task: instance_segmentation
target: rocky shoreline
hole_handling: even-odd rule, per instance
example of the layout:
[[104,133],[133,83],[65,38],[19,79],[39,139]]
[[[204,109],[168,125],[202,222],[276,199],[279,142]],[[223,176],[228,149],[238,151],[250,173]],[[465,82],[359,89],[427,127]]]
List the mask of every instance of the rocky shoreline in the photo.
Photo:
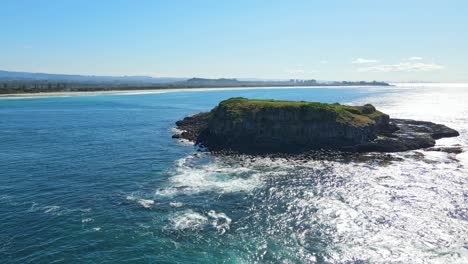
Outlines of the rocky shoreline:
[[172,137],[181,138],[194,142],[215,152],[249,154],[269,154],[278,153],[291,154],[310,153],[316,151],[336,151],[352,153],[375,152],[398,152],[419,149],[425,149],[434,147],[437,139],[449,137],[455,137],[459,135],[457,131],[446,126],[429,122],[406,119],[392,119],[387,115],[375,109],[372,105],[358,106],[347,106],[336,104],[266,100],[256,100],[241,98],[232,98],[222,102],[211,111],[190,116],[176,122],[177,128],[183,132]]

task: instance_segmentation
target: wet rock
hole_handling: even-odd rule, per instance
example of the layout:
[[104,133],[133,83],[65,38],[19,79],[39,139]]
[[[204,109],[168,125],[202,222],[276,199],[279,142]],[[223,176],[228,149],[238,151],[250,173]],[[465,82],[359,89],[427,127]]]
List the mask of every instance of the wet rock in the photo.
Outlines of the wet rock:
[[182,135],[180,134],[176,134],[172,135],[172,138],[177,139],[181,139],[182,137]]

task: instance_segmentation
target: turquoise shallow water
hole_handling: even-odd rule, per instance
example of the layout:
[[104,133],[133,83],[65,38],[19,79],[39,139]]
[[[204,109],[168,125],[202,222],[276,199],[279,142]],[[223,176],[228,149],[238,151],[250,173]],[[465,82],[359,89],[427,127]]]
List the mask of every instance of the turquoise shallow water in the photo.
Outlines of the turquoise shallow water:
[[463,134],[460,138],[440,140],[440,145],[468,145],[468,108],[465,103],[468,93],[467,87],[435,87],[304,89],[266,89],[181,92],[153,94],[83,96],[15,99],[0,99],[0,258],[2,263],[284,263],[389,263],[466,263],[468,259],[468,189],[467,156],[424,151],[393,154],[402,160],[384,163],[377,159],[366,161],[299,161],[262,158],[255,159],[214,157],[205,153],[197,153],[196,147],[188,143],[171,139],[175,121],[187,115],[210,109],[223,99],[235,96],[362,104],[370,102],[394,116],[442,122],[459,130]]

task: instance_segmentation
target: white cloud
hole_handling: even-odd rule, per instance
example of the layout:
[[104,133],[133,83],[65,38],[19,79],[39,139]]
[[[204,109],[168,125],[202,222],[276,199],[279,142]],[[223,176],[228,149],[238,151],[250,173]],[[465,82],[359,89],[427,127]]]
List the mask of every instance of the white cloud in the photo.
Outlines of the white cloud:
[[437,64],[432,63],[410,62],[400,62],[402,63],[395,64],[379,65],[367,67],[358,68],[357,71],[360,72],[425,72],[430,71],[439,70],[444,68],[444,66]]
[[415,57],[410,57],[405,60],[414,61],[423,60],[423,58],[421,57],[413,56]]
[[373,59],[357,58],[352,61],[353,64],[363,64],[376,63],[379,61],[374,59]]

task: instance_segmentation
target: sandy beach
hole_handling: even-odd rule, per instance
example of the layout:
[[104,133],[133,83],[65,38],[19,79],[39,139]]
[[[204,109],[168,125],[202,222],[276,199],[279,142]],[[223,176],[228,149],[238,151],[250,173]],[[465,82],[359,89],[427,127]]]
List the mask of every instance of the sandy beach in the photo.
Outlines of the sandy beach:
[[[219,90],[239,90],[262,89],[286,89],[290,88],[299,89],[327,88],[331,89],[336,88],[350,88],[363,87],[361,86],[353,86],[348,86],[279,86],[257,87],[222,87],[188,88],[179,88],[157,89],[126,90],[119,90],[97,91],[79,91],[57,92],[28,93],[6,94],[0,94],[0,98],[14,98],[37,97],[65,96],[76,96],[109,95],[119,95],[142,94],[151,94],[158,93],[179,92],[200,91]],[[365,86],[371,88],[388,88],[394,86]]]

